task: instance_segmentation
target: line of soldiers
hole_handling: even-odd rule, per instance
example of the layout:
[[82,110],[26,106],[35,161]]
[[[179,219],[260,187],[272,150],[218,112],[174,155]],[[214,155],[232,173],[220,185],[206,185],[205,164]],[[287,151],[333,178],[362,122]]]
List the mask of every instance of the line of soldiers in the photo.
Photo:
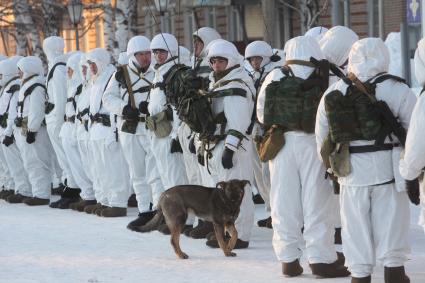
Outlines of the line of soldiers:
[[[263,40],[248,44],[243,58],[232,43],[225,40],[212,28],[203,27],[193,33],[194,50],[192,58],[186,48],[179,46],[175,37],[167,33],[158,34],[151,41],[143,36],[134,36],[128,43],[126,53],[120,54],[118,68],[110,64],[110,55],[104,48],[95,48],[86,53],[63,54],[64,40],[56,35],[45,39],[43,45],[50,66],[45,78],[41,60],[34,56],[14,56],[0,61],[0,120],[2,143],[0,154],[2,190],[0,197],[11,203],[24,203],[31,206],[48,205],[53,208],[72,209],[105,217],[127,216],[127,200],[134,190],[140,215],[126,227],[134,231],[153,219],[161,192],[176,185],[191,184],[215,187],[218,182],[233,179],[249,179],[265,201],[269,217],[258,222],[259,226],[273,228],[273,246],[285,276],[294,277],[304,273],[299,261],[303,253],[301,247],[305,240],[305,254],[313,275],[327,278],[352,276],[352,282],[370,282],[376,258],[385,265],[385,282],[409,282],[403,268],[409,248],[407,237],[409,225],[409,197],[414,204],[419,204],[419,186],[417,181],[425,162],[417,152],[425,151],[420,135],[421,118],[414,119],[405,144],[402,130],[408,128],[417,97],[401,79],[387,74],[389,61],[388,50],[380,39],[361,39],[349,28],[338,26],[330,29],[314,28],[305,35],[291,39],[285,45],[285,58]],[[236,224],[238,239],[235,248],[241,249],[249,246],[254,215],[251,185],[247,185]],[[207,238],[207,246],[218,248],[211,222],[189,218],[182,233],[193,238]],[[415,57],[418,72],[422,75],[425,64],[425,44],[421,41]],[[58,187],[62,182],[64,189],[58,201],[50,202],[51,187]],[[341,233],[345,256],[335,250],[334,242],[340,242]],[[406,152],[399,169],[398,165],[404,144]],[[165,223],[158,230],[165,234],[170,233]],[[417,105],[413,116],[423,115]]]

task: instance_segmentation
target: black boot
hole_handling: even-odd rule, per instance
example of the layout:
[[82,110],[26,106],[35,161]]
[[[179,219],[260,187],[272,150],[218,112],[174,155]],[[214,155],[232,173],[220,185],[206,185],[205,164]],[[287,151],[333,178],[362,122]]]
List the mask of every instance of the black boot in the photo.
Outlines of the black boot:
[[190,232],[191,232],[196,229],[200,229],[204,224],[204,221],[202,219],[198,219],[198,223],[196,227],[193,227],[193,228],[189,230],[186,230],[182,233],[188,237],[192,237],[190,236]]
[[136,200],[136,196],[137,195],[133,194],[129,197],[128,202],[128,207],[137,207],[138,205],[137,198]]
[[81,191],[80,189],[76,188],[72,188],[66,187],[62,194],[61,193],[61,197],[58,201],[50,203],[49,207],[54,208],[65,209],[69,209],[69,205],[76,202],[80,201],[80,197],[79,195]]
[[384,277],[385,283],[410,283],[410,279],[409,278],[406,274],[405,271],[404,266],[399,266],[401,267],[385,267],[384,270]]
[[254,204],[263,204],[265,203],[263,199],[260,194],[257,194],[253,196],[253,200]]
[[366,276],[368,277],[362,277],[360,278],[356,277],[352,277],[351,282],[352,283],[371,283],[371,276]]
[[61,195],[63,192],[65,188],[65,186],[61,183],[58,185],[59,186],[51,189],[51,194],[54,195]]
[[9,196],[14,194],[14,190],[4,190],[0,192],[0,199],[2,199],[6,200]]
[[300,264],[298,259],[295,260],[295,261],[287,263],[283,262],[282,263],[282,273],[287,277],[295,277],[300,275],[303,273],[303,269]]
[[335,228],[334,240],[334,244],[342,244],[341,229],[342,228]]
[[199,225],[195,228],[189,233],[190,237],[194,238],[195,239],[202,239],[206,237],[208,233],[213,232],[214,230],[212,222],[204,221],[202,226],[200,228]]
[[314,276],[315,274],[317,277],[326,278],[330,278],[347,277],[351,274],[350,273],[346,267],[342,265],[340,265],[335,262],[330,264],[324,263],[320,263],[310,264],[310,267]]
[[27,197],[24,196],[18,193],[17,194],[13,194],[7,197],[6,200],[7,202],[12,203],[22,203]]
[[268,218],[257,221],[257,224],[259,227],[272,228],[272,223],[271,225],[272,221],[271,216],[269,217]]
[[127,225],[127,229],[132,230],[130,231],[140,232],[137,228],[144,225],[150,221],[155,215],[156,214],[156,210],[154,211],[150,211],[138,214],[138,218],[132,221]]

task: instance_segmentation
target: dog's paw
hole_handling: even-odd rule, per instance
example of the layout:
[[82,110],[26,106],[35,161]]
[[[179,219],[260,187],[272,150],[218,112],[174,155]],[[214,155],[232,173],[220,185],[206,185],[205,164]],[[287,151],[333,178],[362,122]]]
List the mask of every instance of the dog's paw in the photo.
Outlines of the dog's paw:
[[227,258],[228,257],[236,257],[237,255],[237,254],[233,252],[229,252],[225,254]]
[[188,259],[189,257],[187,254],[182,252],[182,253],[177,256],[181,259]]

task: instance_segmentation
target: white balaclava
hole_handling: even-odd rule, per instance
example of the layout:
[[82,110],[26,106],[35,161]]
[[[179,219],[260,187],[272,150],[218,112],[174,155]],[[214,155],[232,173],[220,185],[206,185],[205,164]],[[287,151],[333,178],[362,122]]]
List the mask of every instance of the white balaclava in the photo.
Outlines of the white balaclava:
[[179,60],[181,64],[186,64],[184,65],[190,66],[190,52],[187,48],[183,46],[179,46],[179,56],[180,56]]
[[318,41],[322,38],[322,36],[329,30],[325,27],[319,26],[309,29],[305,34],[305,36],[309,36],[312,37]]
[[217,39],[221,39],[221,37],[219,33],[214,29],[210,27],[202,27],[193,33],[193,36],[196,37],[200,38],[204,45],[203,49],[201,52],[200,57],[205,57],[207,54],[207,47],[212,41]]
[[150,47],[151,43],[149,39],[147,37],[143,36],[134,36],[129,40],[126,53],[128,58],[127,62],[132,61],[135,66],[139,68],[140,68],[136,58],[134,56],[135,53],[140,52],[151,51]]
[[178,55],[178,44],[177,40],[174,35],[166,33],[161,33],[163,34],[157,34],[152,40],[150,44],[150,48],[152,51],[156,49],[160,49],[164,50],[168,52],[168,56],[167,59],[171,59],[170,58]]
[[354,73],[361,81],[365,81],[373,77],[379,73],[388,71],[389,63],[389,52],[387,48],[382,40],[378,38],[367,38],[356,41],[353,46],[349,54],[349,58],[348,71]]
[[350,29],[344,26],[335,26],[327,31],[319,41],[319,44],[323,53],[328,61],[338,66],[344,65],[348,59],[348,55],[352,46],[358,39],[358,37],[356,33]]
[[44,39],[43,44],[43,50],[49,62],[50,62],[54,61],[57,57],[63,55],[64,53],[64,42],[63,38],[56,36],[51,36]]
[[[88,65],[86,53],[82,53],[81,55],[79,64],[78,69],[83,80],[86,81],[90,80],[91,76],[89,68],[89,63]],[[87,69],[86,75],[84,77],[83,72],[82,70],[84,65]]]
[[425,40],[423,37],[418,43],[416,51],[415,50],[414,61],[415,75],[417,80],[420,85],[421,86],[425,86]]
[[79,68],[81,57],[81,53],[79,52],[80,53],[76,53],[69,57],[66,66],[74,71],[73,72],[71,79],[68,79],[68,82],[73,85],[77,85],[77,86],[82,83],[83,80],[82,75]]
[[245,59],[249,61],[249,58],[257,56],[262,57],[262,61],[260,66],[261,68],[270,63],[270,58],[273,54],[272,48],[271,47],[267,42],[263,41],[254,41],[247,45],[246,49],[245,50]]
[[18,67],[17,65],[18,61],[22,59],[24,57],[16,55],[9,58],[0,62],[0,73],[2,77],[0,81],[0,85],[3,87],[6,83],[14,77],[18,76]]
[[33,75],[43,75],[44,71],[43,65],[41,60],[39,57],[33,56],[28,56],[23,58],[18,61],[17,66],[23,73],[23,79],[25,79]]
[[117,62],[119,66],[120,65],[127,65],[129,61],[129,57],[128,57],[126,52],[120,52],[118,58]]
[[208,54],[207,58],[209,62],[211,58],[216,57],[222,57],[227,59],[228,61],[226,68],[227,69],[231,68],[238,64],[242,65],[243,60],[243,56],[240,55],[235,45],[232,43],[228,41],[224,40],[217,40],[213,42],[212,42],[210,46],[208,48]]
[[[97,77],[102,74],[110,63],[111,57],[110,59],[110,55],[106,49],[102,48],[96,48],[89,51],[86,56],[87,61],[89,61],[95,63],[97,67],[97,75],[91,74],[92,77]],[[90,73],[90,69],[89,67],[89,71]]]

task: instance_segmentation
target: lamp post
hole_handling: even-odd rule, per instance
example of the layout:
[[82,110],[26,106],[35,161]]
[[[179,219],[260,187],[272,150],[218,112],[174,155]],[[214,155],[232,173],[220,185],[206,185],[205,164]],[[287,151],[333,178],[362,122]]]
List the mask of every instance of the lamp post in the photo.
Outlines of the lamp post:
[[69,0],[68,3],[67,7],[71,23],[74,25],[76,38],[76,49],[79,50],[79,43],[78,24],[80,23],[82,15],[83,7],[81,0]]
[[169,30],[165,30],[165,26],[164,17],[166,10],[167,12],[169,1],[167,0],[156,0],[154,1],[156,9],[159,13],[160,14],[161,28],[161,32],[165,32]]

